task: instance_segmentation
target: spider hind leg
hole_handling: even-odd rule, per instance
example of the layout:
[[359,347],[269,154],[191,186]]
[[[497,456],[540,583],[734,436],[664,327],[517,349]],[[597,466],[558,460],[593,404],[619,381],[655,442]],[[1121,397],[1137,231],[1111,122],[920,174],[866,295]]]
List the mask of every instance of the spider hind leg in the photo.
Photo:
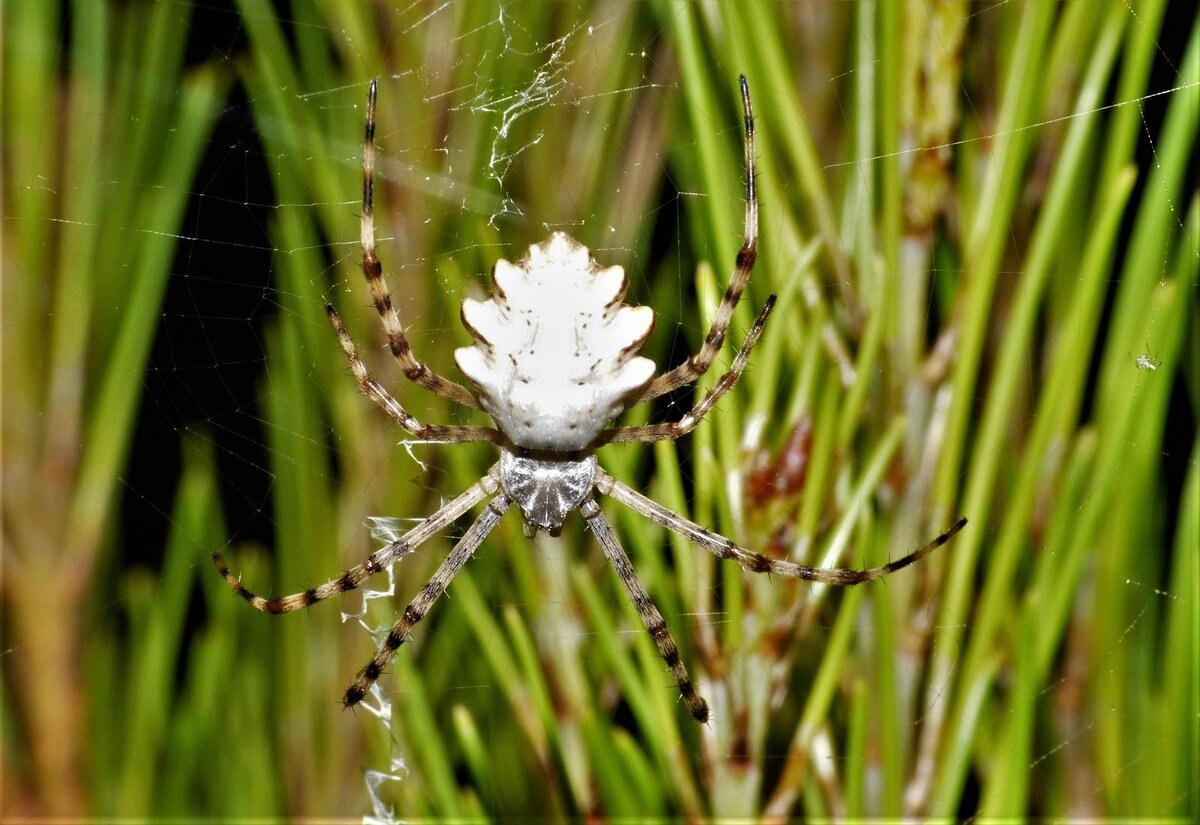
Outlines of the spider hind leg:
[[375,123],[378,80],[372,78],[369,89],[363,148],[363,183],[360,234],[362,253],[362,268],[375,307],[386,331],[390,351],[407,379],[440,396],[471,409],[480,409],[479,401],[472,391],[458,383],[434,372],[416,358],[408,341],[398,315],[392,303],[390,291],[384,278],[382,265],[376,255],[376,246],[374,217]]
[[694,382],[708,371],[722,347],[735,310],[749,281],[751,273],[757,259],[758,223],[758,203],[757,199],[754,120],[748,82],[743,74],[739,79],[744,125],[745,204],[743,242],[737,254],[733,273],[709,331],[700,349],[682,364],[654,379],[636,399],[634,403],[648,401]]

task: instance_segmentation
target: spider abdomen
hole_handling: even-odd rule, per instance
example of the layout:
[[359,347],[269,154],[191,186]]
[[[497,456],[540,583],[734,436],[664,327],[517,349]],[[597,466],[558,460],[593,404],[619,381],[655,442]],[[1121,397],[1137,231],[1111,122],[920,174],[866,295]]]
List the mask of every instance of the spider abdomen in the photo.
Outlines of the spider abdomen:
[[605,426],[621,412],[630,398],[646,386],[655,373],[655,362],[636,353],[653,328],[653,314],[649,307],[622,304],[627,282],[622,267],[598,267],[588,249],[559,231],[542,243],[530,247],[525,257],[515,264],[500,259],[493,269],[494,293],[488,301],[464,300],[462,320],[476,342],[455,352],[457,365],[479,390],[481,405],[512,444],[535,450],[572,451],[587,448]]

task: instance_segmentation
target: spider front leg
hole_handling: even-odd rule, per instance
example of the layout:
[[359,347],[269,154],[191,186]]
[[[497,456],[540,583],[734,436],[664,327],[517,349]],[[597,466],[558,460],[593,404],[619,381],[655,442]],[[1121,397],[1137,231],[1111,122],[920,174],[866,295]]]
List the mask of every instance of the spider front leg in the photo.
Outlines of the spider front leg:
[[348,708],[360,702],[405,641],[412,628],[422,620],[435,601],[444,593],[454,577],[463,567],[498,522],[511,502],[506,495],[501,494],[492,500],[484,511],[463,536],[438,568],[433,577],[407,606],[372,659],[360,672],[354,683],[348,688],[342,701]]
[[777,296],[772,294],[768,299],[747,336],[730,369],[702,399],[676,422],[617,428],[605,431],[600,437],[600,443],[631,442],[644,442],[676,439],[690,432],[698,425],[705,415],[736,382],[745,368],[752,351],[760,339],[766,322],[774,307]]
[[341,318],[331,304],[326,304],[326,310],[348,360],[352,371],[362,391],[382,408],[407,431],[414,436],[425,441],[451,443],[471,441],[486,441],[497,444],[502,442],[502,436],[497,430],[488,427],[453,425],[426,425],[417,420],[370,375],[357,350]]
[[652,637],[661,655],[675,679],[681,695],[694,718],[703,724],[707,721],[709,713],[707,703],[696,693],[690,677],[680,657],[677,645],[660,612],[641,583],[630,560],[620,544],[613,530],[594,499],[590,496],[580,504],[580,512],[591,528],[631,599],[645,627]]
[[258,610],[273,614],[281,614],[303,609],[336,595],[357,589],[365,579],[386,569],[401,557],[411,552],[448,526],[488,495],[494,495],[499,491],[498,464],[490,469],[485,477],[399,538],[372,554],[367,560],[348,571],[341,576],[317,587],[282,597],[267,599],[253,593],[242,585],[239,578],[232,573],[219,552],[213,553],[213,563],[233,591]]
[[735,268],[712,325],[699,351],[681,365],[654,379],[636,399],[634,404],[650,400],[693,382],[706,373],[720,350],[737,305],[748,282],[757,257],[758,215],[754,137],[754,121],[747,79],[742,75],[739,80],[744,118],[745,138],[744,143],[745,161],[745,206],[743,243],[737,255]]
[[474,409],[480,409],[480,404],[475,394],[465,387],[430,370],[414,356],[398,316],[392,304],[390,293],[382,273],[382,266],[376,255],[373,209],[373,194],[375,153],[374,140],[378,80],[373,78],[369,87],[367,114],[364,136],[362,212],[360,230],[362,250],[362,266],[374,304],[380,316],[387,334],[391,352],[407,378],[417,384],[447,399]]

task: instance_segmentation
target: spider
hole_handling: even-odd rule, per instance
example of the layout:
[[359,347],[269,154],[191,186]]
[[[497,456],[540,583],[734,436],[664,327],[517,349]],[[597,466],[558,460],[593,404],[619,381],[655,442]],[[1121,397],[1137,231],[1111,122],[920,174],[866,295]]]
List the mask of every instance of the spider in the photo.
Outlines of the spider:
[[608,443],[674,440],[692,431],[740,376],[774,306],[775,295],[768,297],[729,369],[698,403],[674,422],[627,427],[607,427],[626,409],[697,381],[713,365],[755,262],[758,231],[753,118],[748,82],[739,77],[744,123],[745,196],[744,237],[728,287],[702,347],[684,363],[658,376],[654,361],[636,354],[654,326],[652,309],[622,303],[629,282],[621,266],[599,267],[588,249],[560,231],[534,246],[516,264],[501,259],[492,267],[493,295],[487,300],[465,299],[461,319],[475,342],[455,351],[455,361],[473,389],[436,374],[415,358],[392,302],[375,249],[373,198],[377,80],[370,81],[365,128],[361,233],[363,271],[395,360],[408,379],[440,396],[489,414],[496,427],[424,424],[415,418],[369,373],[333,305],[325,308],[360,389],[410,434],[421,440],[450,443],[486,440],[499,448],[500,458],[479,481],[409,531],[336,579],[296,594],[269,599],[251,593],[214,552],[214,564],[231,588],[256,609],[275,614],[292,612],[356,588],[488,498],[486,507],[402,614],[342,698],[346,707],[360,703],[397,651],[513,503],[517,505],[528,537],[542,530],[558,536],[569,513],[578,510],[611,563],[676,682],[691,715],[700,722],[708,720],[708,704],[697,694],[673,637],[596,500],[597,492],[612,498],[718,556],[752,571],[838,585],[853,585],[877,579],[912,564],[946,542],[966,524],[965,518],[915,552],[882,566],[864,570],[809,567],[752,552],[670,510],[607,474],[598,464],[595,450]]

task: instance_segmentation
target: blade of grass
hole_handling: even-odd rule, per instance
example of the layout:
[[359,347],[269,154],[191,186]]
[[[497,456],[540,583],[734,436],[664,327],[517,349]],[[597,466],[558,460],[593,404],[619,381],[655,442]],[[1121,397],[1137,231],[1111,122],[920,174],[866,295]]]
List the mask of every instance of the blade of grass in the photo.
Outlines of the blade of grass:
[[135,657],[127,666],[126,698],[128,702],[118,801],[114,810],[133,816],[147,816],[152,814],[159,769],[156,752],[168,730],[175,689],[173,674],[184,640],[186,612],[197,569],[193,564],[196,538],[209,534],[205,526],[215,508],[216,500],[212,476],[205,469],[212,456],[185,449],[186,466],[177,494],[163,565],[163,579],[148,589],[149,608],[143,618],[147,639],[135,647]]
[[770,817],[786,817],[791,813],[808,774],[809,751],[813,736],[827,715],[844,662],[848,655],[853,628],[859,614],[860,603],[864,592],[861,588],[853,588],[846,595],[839,609],[838,617],[826,643],[820,667],[808,692],[800,722],[793,734],[782,770],[764,808],[764,813]]
[[[13,7],[15,36],[5,40],[5,158],[6,176],[5,203],[30,225],[6,250],[5,284],[16,274],[24,275],[20,290],[5,289],[4,405],[23,414],[5,417],[6,606],[16,635],[27,641],[16,648],[14,672],[24,674],[12,687],[25,715],[31,758],[30,804],[55,815],[81,815],[84,793],[80,780],[80,652],[87,631],[76,622],[109,530],[140,399],[141,381],[192,175],[213,120],[223,84],[216,72],[200,70],[182,76],[180,39],[168,37],[133,54],[118,51],[115,59],[147,69],[140,85],[129,92],[146,106],[136,118],[121,119],[126,89],[109,82],[108,10],[75,3],[69,8],[75,35],[65,38],[58,6],[19,3]],[[143,152],[136,165],[118,151],[140,146],[139,134],[155,129],[157,144]],[[58,55],[62,43],[70,43],[65,91],[59,92]],[[168,12],[161,7],[126,13],[155,27]],[[102,188],[115,178],[125,184],[99,208]],[[82,385],[93,366],[100,384]],[[92,293],[118,297],[111,301],[88,301]],[[58,123],[59,115],[72,118],[70,129]],[[61,607],[48,614],[43,607],[52,601]],[[62,133],[63,141],[48,140],[45,135]],[[104,253],[118,244],[121,257]]]
[[[962,334],[952,378],[955,390],[946,424],[946,435],[933,490],[938,510],[934,517],[954,512],[958,486],[957,481],[980,358],[990,315],[999,263],[1008,232],[1023,167],[1030,148],[1031,136],[1023,127],[1031,121],[1041,99],[1040,72],[1052,26],[1055,8],[1045,4],[1031,3],[1020,7],[1019,35],[1002,85],[1003,98],[992,132],[996,136],[979,198],[979,208],[967,218],[968,232],[964,242],[970,274],[963,286],[966,293],[961,325]],[[934,681],[943,681],[948,672],[945,652],[934,652],[940,661]],[[954,563],[952,573],[959,578],[970,570],[968,559]]]

